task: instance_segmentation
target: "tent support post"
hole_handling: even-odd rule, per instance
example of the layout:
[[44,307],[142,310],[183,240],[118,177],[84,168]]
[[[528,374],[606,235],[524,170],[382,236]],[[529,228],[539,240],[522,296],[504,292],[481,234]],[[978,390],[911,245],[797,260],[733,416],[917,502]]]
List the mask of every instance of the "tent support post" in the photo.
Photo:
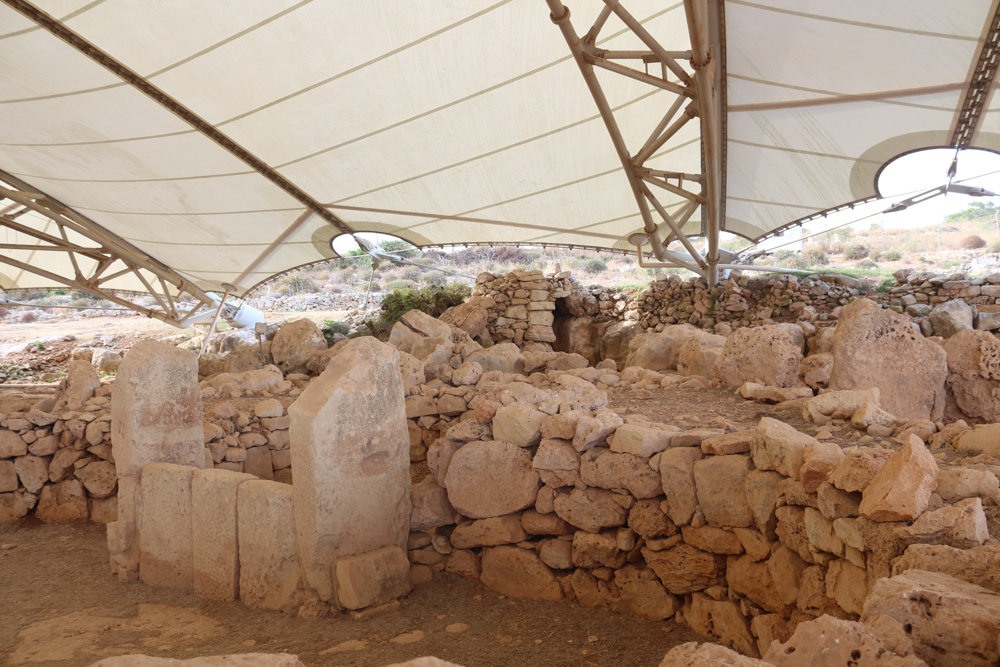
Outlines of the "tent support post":
[[[693,264],[666,250],[660,235],[661,226],[656,224],[648,206],[651,201],[669,227],[677,233],[683,225],[677,226],[659,203],[654,201],[644,180],[680,196],[696,201],[703,201],[703,196],[651,177],[641,165],[673,137],[690,120],[705,109],[698,99],[699,88],[695,80],[674,58],[688,55],[687,51],[666,51],[617,0],[605,0],[605,6],[591,30],[581,41],[570,20],[570,10],[559,0],[546,0],[551,12],[550,19],[559,27],[593,97],[618,155],[642,217],[644,231],[654,258],[705,275],[711,268],[682,233],[686,247],[697,264]],[[678,96],[635,157],[629,152],[606,97],[594,70],[595,66],[629,77],[674,93]],[[594,47],[597,35],[612,11],[649,48],[650,52],[606,52]],[[636,58],[648,63],[661,63],[662,78],[608,62],[607,55],[617,58]],[[688,106],[683,116],[673,120],[686,98],[695,100]],[[679,83],[666,80],[668,70],[679,79]],[[693,213],[693,208],[684,221]]]
[[708,0],[684,0],[692,49],[691,63],[694,68],[701,127],[702,144],[705,169],[705,186],[707,202],[706,232],[708,243],[707,257],[708,263],[708,280],[710,287],[718,283],[720,227],[719,215],[721,200],[720,125],[713,79],[716,66],[710,51]]

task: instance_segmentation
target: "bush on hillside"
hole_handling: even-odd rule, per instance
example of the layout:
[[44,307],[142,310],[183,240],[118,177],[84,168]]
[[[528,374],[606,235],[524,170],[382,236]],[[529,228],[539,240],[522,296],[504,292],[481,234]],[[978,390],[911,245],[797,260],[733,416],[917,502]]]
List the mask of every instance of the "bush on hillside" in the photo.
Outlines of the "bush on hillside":
[[444,311],[453,306],[463,303],[471,294],[471,288],[461,284],[452,284],[446,286],[425,288],[421,289],[408,288],[392,291],[384,297],[381,307],[382,313],[379,322],[390,325],[398,321],[401,316],[407,312],[414,309],[420,310],[434,317],[439,317]]
[[897,250],[890,250],[882,253],[881,257],[883,261],[900,261],[902,258],[902,254]]
[[979,236],[974,234],[964,237],[959,244],[960,248],[967,250],[972,250],[982,248],[987,246],[986,240]]
[[826,252],[822,248],[814,247],[806,250],[803,257],[810,266],[826,266],[829,262]]
[[859,260],[869,256],[870,251],[868,247],[862,244],[854,244],[846,247],[843,252],[845,258],[851,260]]

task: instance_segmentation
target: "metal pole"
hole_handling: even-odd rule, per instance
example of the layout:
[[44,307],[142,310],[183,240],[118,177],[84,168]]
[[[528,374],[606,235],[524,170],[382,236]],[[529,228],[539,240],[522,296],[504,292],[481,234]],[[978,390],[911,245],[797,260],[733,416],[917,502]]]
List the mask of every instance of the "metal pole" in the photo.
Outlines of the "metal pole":
[[705,163],[705,170],[708,220],[706,226],[708,244],[709,284],[714,285],[719,281],[716,266],[720,260],[719,252],[720,222],[719,218],[720,198],[719,127],[713,87],[713,72],[714,66],[709,44],[707,0],[684,0],[692,48],[691,63],[695,70],[695,77],[702,133],[702,144]]
[[220,301],[211,325],[208,330],[200,352],[199,353],[199,357],[204,354],[208,346],[211,337],[214,332],[216,325],[229,293],[227,289]]
[[564,6],[560,0],[546,0],[551,12],[550,18],[560,29],[569,47],[599,110],[601,116],[608,130],[640,210],[653,252],[657,259],[664,259],[662,243],[657,233],[658,229],[648,209],[644,204],[645,200],[640,188],[640,182],[635,172],[632,160],[606,97],[571,22],[569,9]]

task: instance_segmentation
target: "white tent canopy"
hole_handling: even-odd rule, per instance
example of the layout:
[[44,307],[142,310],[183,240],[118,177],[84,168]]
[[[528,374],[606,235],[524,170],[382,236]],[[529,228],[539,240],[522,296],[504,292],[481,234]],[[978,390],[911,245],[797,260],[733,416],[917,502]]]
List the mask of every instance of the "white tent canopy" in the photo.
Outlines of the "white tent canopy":
[[[65,276],[73,287],[145,290],[162,277],[165,292],[229,291],[237,295],[289,268],[336,256],[329,241],[341,232],[374,231],[397,235],[420,246],[515,243],[635,250],[636,232],[672,239],[663,212],[688,236],[707,235],[716,247],[719,228],[755,239],[828,208],[876,196],[875,175],[886,161],[906,151],[938,145],[998,149],[1000,113],[991,98],[992,70],[983,84],[981,55],[995,45],[995,2],[964,0],[944,6],[931,0],[741,1],[566,0],[581,35],[597,21],[598,38],[573,53],[564,37],[569,21],[553,26],[554,0],[441,0],[413,3],[294,0],[95,0],[0,0],[0,191],[4,231],[0,288],[53,287],[53,275]],[[47,217],[51,210],[111,240],[116,252],[152,265],[107,279],[90,278],[103,259],[38,248],[54,242],[28,232],[65,230]],[[618,150],[581,68],[593,71],[627,152]],[[653,190],[661,211],[637,205],[636,186]],[[979,75],[978,111],[962,114]],[[71,236],[68,245],[100,249],[102,242]],[[660,134],[668,138],[636,159]]]

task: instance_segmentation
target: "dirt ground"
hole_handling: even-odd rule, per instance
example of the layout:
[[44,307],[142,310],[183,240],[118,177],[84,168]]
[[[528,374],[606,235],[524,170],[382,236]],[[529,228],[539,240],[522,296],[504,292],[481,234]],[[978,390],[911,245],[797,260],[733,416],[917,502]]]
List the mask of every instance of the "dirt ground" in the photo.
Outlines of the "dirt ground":
[[105,657],[130,653],[179,658],[242,652],[286,652],[298,655],[307,666],[380,666],[431,654],[469,667],[508,666],[655,666],[673,645],[701,639],[688,629],[670,622],[653,622],[565,603],[508,599],[486,588],[452,575],[440,574],[405,598],[399,611],[358,623],[346,614],[324,619],[301,619],[291,614],[254,610],[239,604],[204,600],[187,593],[119,581],[110,574],[104,527],[96,524],[48,525],[32,520],[0,525],[0,665],[82,667]]

